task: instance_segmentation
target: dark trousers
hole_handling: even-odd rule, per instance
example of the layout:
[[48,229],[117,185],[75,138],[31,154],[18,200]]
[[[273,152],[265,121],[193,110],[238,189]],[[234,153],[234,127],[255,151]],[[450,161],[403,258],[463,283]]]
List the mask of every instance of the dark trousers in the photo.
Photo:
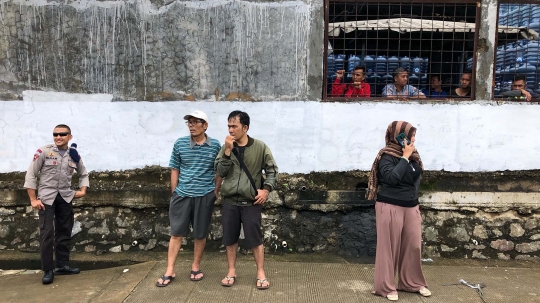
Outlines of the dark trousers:
[[227,201],[223,201],[222,217],[223,237],[222,242],[224,246],[229,246],[238,243],[242,226],[243,228],[245,237],[244,242],[246,248],[249,249],[256,247],[263,244],[263,237],[261,227],[262,205],[242,206],[233,205]]
[[45,210],[39,210],[40,246],[42,270],[45,271],[54,269],[53,252],[56,251],[56,267],[61,267],[69,264],[69,246],[71,239],[71,234],[74,221],[73,207],[71,203],[67,203],[58,193],[52,205],[45,205]]

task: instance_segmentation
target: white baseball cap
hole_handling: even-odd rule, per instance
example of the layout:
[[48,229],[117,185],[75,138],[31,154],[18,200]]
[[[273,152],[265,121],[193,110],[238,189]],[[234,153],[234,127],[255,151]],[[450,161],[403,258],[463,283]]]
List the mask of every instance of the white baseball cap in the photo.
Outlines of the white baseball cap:
[[208,122],[208,116],[203,112],[199,110],[197,110],[187,115],[184,116],[184,120],[188,120],[191,117],[193,117],[201,119],[207,122]]

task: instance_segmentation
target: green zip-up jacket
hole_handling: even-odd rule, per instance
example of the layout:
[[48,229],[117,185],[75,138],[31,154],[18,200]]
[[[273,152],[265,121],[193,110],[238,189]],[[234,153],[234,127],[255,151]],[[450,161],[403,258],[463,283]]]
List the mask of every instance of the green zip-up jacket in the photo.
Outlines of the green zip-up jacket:
[[[225,145],[223,145],[215,161],[215,174],[223,178],[223,182],[220,191],[223,200],[236,203],[245,202],[253,203],[257,194],[252,186],[246,174],[242,170],[238,161],[233,153],[229,156],[224,155]],[[262,188],[262,185],[270,192],[275,188],[278,177],[278,169],[271,152],[267,145],[263,142],[252,138],[248,136],[248,142],[244,150],[242,158],[252,177],[255,182],[257,188]],[[266,176],[265,180],[262,178],[263,174],[263,169]],[[236,143],[234,149],[238,149]],[[238,153],[242,156],[240,149]]]

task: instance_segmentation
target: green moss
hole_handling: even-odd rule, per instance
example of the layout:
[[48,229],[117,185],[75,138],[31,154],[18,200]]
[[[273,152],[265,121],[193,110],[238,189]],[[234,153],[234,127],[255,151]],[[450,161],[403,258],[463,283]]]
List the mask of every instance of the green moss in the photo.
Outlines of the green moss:
[[438,182],[435,180],[430,180],[427,182],[421,182],[420,187],[420,191],[436,191],[438,188]]

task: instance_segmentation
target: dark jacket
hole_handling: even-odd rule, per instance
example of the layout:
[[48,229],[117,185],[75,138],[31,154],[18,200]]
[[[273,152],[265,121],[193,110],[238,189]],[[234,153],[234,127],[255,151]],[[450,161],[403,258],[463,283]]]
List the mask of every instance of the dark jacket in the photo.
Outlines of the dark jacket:
[[379,185],[379,192],[377,197],[377,201],[407,207],[413,207],[418,205],[418,192],[421,176],[421,169],[418,163],[414,161],[407,162],[405,159],[398,158],[384,153],[379,163],[378,173]]
[[[522,94],[521,90],[511,90],[502,93],[501,96],[506,97],[518,97],[522,96]],[[532,98],[535,99],[540,98],[540,95],[536,93],[531,90],[527,89],[525,89],[526,91],[530,93]]]
[[[246,174],[242,170],[238,161],[233,153],[229,156],[224,155],[225,148],[224,144],[215,160],[215,173],[224,179],[220,191],[220,193],[224,200],[242,204],[241,202],[253,202],[258,193],[253,188]],[[243,152],[239,152],[252,177],[256,184],[257,189],[263,187],[270,192],[275,188],[278,176],[278,168],[270,150],[264,142],[248,137],[248,142]],[[263,182],[262,174],[263,169],[266,176]]]

